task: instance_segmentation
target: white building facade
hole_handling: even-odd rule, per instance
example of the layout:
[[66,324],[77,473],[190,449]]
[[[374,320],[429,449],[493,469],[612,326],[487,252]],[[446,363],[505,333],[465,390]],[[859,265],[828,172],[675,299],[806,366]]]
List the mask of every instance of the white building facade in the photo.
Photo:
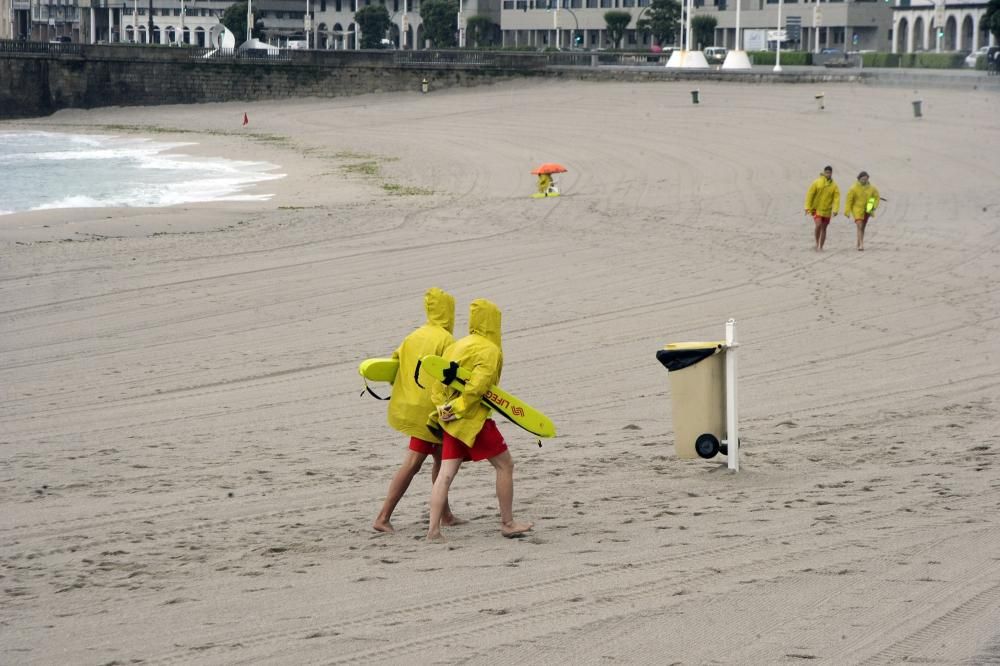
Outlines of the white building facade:
[[984,19],[987,7],[987,2],[949,3],[935,3],[924,0],[899,0],[894,8],[892,53],[909,53],[921,51],[947,52],[952,51],[974,51],[983,46],[997,46],[997,41],[985,27]]

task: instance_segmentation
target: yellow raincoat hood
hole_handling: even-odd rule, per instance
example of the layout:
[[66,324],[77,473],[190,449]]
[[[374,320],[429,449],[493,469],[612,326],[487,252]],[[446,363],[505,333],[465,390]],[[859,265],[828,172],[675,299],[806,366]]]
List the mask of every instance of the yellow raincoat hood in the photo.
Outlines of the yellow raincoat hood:
[[436,381],[431,386],[431,397],[435,407],[450,403],[458,420],[438,424],[436,411],[432,412],[429,419],[432,427],[443,427],[451,435],[470,447],[492,411],[480,401],[491,385],[499,384],[503,360],[501,344],[501,312],[495,304],[485,299],[476,299],[470,304],[469,335],[455,342],[443,355],[446,360],[455,361],[473,374],[460,392]]
[[392,427],[403,433],[429,442],[440,443],[440,436],[427,427],[427,414],[434,409],[429,391],[417,385],[413,379],[418,361],[425,355],[442,355],[453,342],[452,332],[454,327],[454,297],[435,286],[425,293],[424,302],[427,322],[405,338],[392,357],[400,362],[389,402],[387,420]]

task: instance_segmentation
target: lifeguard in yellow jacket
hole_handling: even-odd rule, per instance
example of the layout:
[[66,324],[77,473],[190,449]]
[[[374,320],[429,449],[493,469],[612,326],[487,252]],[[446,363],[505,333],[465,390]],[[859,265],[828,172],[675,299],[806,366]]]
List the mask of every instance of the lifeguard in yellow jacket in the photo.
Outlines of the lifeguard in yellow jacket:
[[825,243],[827,227],[831,219],[839,213],[840,205],[840,193],[839,188],[832,178],[833,168],[828,165],[824,169],[821,175],[810,185],[805,198],[805,214],[813,216],[815,227],[814,234],[817,252],[822,250]]
[[851,187],[846,196],[844,209],[845,215],[849,215],[855,220],[857,231],[857,251],[864,251],[864,235],[867,224],[870,218],[874,217],[874,213],[880,203],[880,195],[878,189],[869,182],[869,174],[865,171],[861,171],[858,175],[857,182]]
[[431,424],[442,427],[442,466],[432,490],[428,539],[435,540],[442,538],[440,529],[447,506],[449,488],[463,461],[489,460],[496,472],[496,488],[501,520],[501,533],[508,538],[532,529],[532,523],[518,522],[513,519],[513,460],[506,444],[490,415],[492,410],[482,403],[482,397],[491,386],[499,383],[503,362],[501,343],[501,312],[495,304],[485,299],[476,299],[470,304],[469,335],[455,342],[443,355],[446,360],[455,362],[472,373],[461,391],[436,381],[431,386],[431,398],[436,408],[430,415]]
[[538,175],[538,194],[548,197],[549,191],[553,184],[553,179],[550,173],[542,173]]
[[[453,296],[436,287],[427,290],[424,297],[424,306],[427,318],[426,323],[410,333],[393,353],[392,359],[400,361],[388,406],[387,421],[393,428],[410,437],[409,449],[402,465],[391,481],[385,501],[373,527],[379,532],[394,532],[390,519],[395,508],[428,455],[433,456],[432,482],[437,478],[441,464],[441,436],[427,427],[427,415],[434,407],[429,391],[416,383],[414,376],[417,363],[424,355],[441,355],[453,342],[454,316],[455,302]],[[445,505],[442,522],[449,525],[459,522]]]

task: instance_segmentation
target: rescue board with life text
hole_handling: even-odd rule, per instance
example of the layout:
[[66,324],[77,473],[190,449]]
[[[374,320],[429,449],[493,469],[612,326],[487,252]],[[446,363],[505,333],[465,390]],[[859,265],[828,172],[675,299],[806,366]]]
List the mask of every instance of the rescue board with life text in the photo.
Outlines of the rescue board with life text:
[[[547,416],[516,396],[493,384],[483,396],[482,402],[521,428],[539,437],[549,438],[556,435],[555,426]],[[418,375],[422,370],[425,375],[460,391],[471,376],[471,371],[436,355],[429,355],[422,357],[417,369]]]

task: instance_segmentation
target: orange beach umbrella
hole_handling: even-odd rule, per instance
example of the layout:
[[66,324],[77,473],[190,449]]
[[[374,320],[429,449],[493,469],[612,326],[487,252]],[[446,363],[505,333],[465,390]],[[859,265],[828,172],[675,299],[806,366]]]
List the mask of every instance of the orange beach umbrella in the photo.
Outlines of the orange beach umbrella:
[[556,163],[545,163],[530,172],[535,175],[560,173],[564,173],[568,171],[563,165]]

